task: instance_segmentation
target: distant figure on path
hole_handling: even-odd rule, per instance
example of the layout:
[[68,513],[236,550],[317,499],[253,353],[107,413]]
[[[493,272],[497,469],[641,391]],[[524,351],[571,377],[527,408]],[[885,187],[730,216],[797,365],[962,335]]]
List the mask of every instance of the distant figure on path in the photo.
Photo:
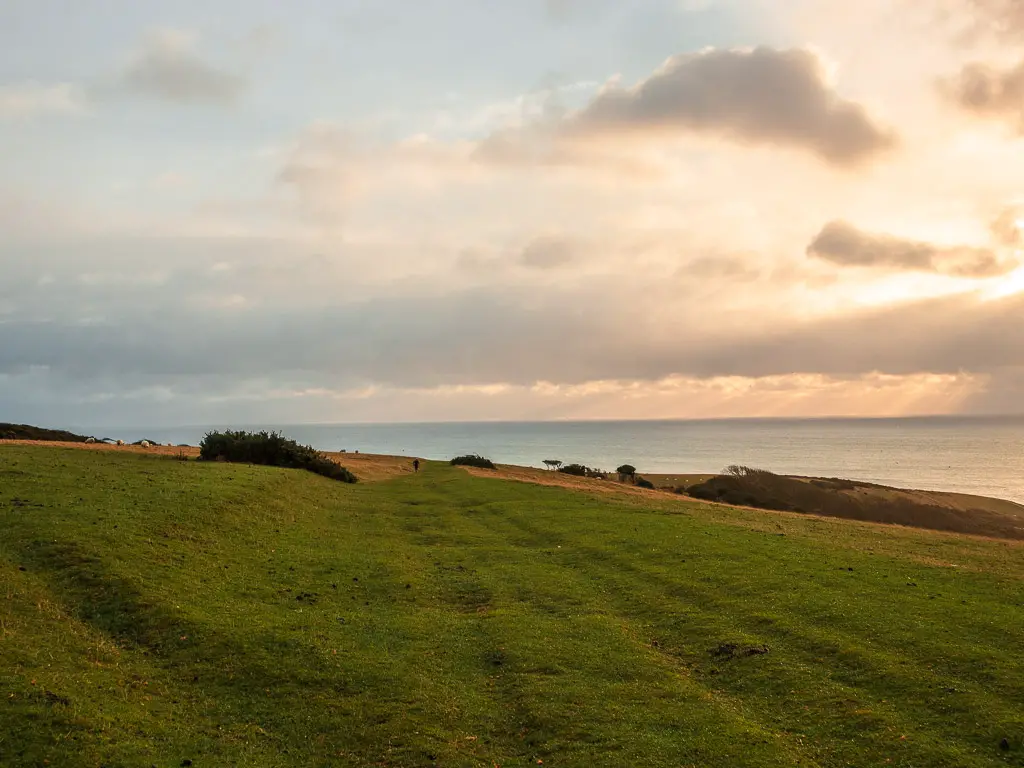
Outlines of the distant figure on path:
[[414,459],[413,463],[414,471],[414,472],[418,472],[420,464],[420,463],[418,459]]

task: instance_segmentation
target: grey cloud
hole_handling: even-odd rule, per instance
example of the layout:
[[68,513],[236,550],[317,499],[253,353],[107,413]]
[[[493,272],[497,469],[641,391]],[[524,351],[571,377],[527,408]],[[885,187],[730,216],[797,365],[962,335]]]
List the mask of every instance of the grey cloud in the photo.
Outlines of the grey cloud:
[[900,238],[884,234],[867,233],[844,221],[828,222],[807,248],[808,255],[842,266],[855,267],[872,267],[941,273],[964,277],[983,278],[1007,273],[1017,266],[1015,262],[1002,261],[993,249],[962,246],[956,247],[942,247],[929,243]]
[[[811,51],[801,49],[779,50],[761,46],[752,50],[714,50],[673,56],[654,74],[631,88],[609,84],[588,105],[552,128],[556,138],[569,142],[606,135],[647,135],[653,132],[689,132],[718,134],[743,143],[791,146],[811,151],[832,164],[852,167],[896,145],[897,139],[892,131],[875,123],[861,104],[842,99],[827,81],[821,63]],[[508,155],[511,136],[507,133],[493,138]]]
[[[119,303],[112,293],[103,295],[101,316],[82,322],[96,307],[80,285],[36,287],[31,303],[69,305],[43,316],[19,312],[0,323],[0,375],[46,368],[55,376],[80,381],[104,377],[224,377],[241,380],[302,372],[307,379],[327,378],[338,387],[372,384],[427,387],[448,384],[533,383],[541,379],[568,384],[603,379],[655,379],[671,374],[705,377],[724,375],[758,376],[797,373],[855,375],[875,371],[894,374],[991,370],[1024,363],[1024,344],[1018,331],[1024,319],[1024,295],[987,303],[968,296],[918,303],[813,323],[791,321],[753,326],[721,312],[713,305],[694,308],[694,321],[665,324],[665,312],[649,313],[651,287],[593,282],[568,287],[488,286],[431,293],[358,298],[359,291],[328,302],[309,303],[296,280],[285,272],[273,281],[273,302],[227,309],[189,301],[211,279],[206,271],[193,276],[176,276],[159,286],[143,286]],[[218,285],[230,291],[241,281],[237,276]],[[694,300],[684,289],[677,297],[683,307]],[[319,264],[309,263],[306,271],[322,274]]]
[[523,266],[539,269],[552,269],[565,266],[576,260],[578,253],[577,243],[562,237],[550,236],[535,238],[525,247],[520,255],[519,261]]
[[[0,406],[12,402],[13,379],[35,376],[84,394],[108,393],[115,402],[141,386],[195,389],[197,396],[238,389],[250,381],[341,389],[369,385],[418,387],[547,381],[570,384],[603,379],[654,380],[673,374],[700,377],[816,373],[840,378],[878,371],[887,374],[994,372],[1024,364],[1024,343],[1018,330],[1024,320],[1024,295],[986,303],[968,295],[902,305],[813,323],[786,319],[754,324],[689,288],[715,285],[714,277],[685,281],[664,294],[679,304],[662,303],[651,312],[654,283],[582,279],[570,285],[495,284],[461,289],[437,285],[373,296],[357,285],[348,290],[352,271],[314,256],[302,257],[283,248],[261,253],[250,243],[234,244],[230,255],[214,243],[186,242],[159,250],[140,242],[123,244],[113,263],[99,264],[98,255],[113,251],[109,243],[97,243],[92,251],[26,259],[22,250],[10,254],[16,280],[0,289],[0,302],[11,300],[13,310],[0,316]],[[121,282],[84,283],[56,268],[85,261],[91,274],[122,275]],[[236,306],[203,303],[203,296],[238,293],[256,300]],[[143,279],[160,264],[171,264],[172,271],[153,280]],[[232,270],[215,269],[225,259],[238,265]],[[729,286],[733,278],[725,273],[718,285]],[[130,291],[123,287],[127,278],[136,279]],[[56,280],[38,279],[49,271]]]
[[960,295],[885,308],[811,324],[762,331],[745,338],[700,351],[690,359],[690,368],[706,375],[713,371],[717,375],[763,376],[790,373],[815,373],[833,376],[852,376],[870,372],[898,375],[927,373],[954,374],[963,372],[990,373],[1024,365],[1024,343],[1018,330],[1024,319],[1024,296],[1018,295],[995,301],[982,301],[973,295]]
[[943,91],[961,109],[982,118],[998,118],[1012,121],[1018,131],[1024,132],[1024,60],[1014,67],[1002,70],[980,63],[972,63],[965,66],[956,77],[943,84]]
[[555,293],[539,298],[526,292],[475,290],[439,297],[401,300],[381,299],[331,308],[223,315],[160,311],[101,326],[22,322],[0,323],[0,375],[46,369],[52,377],[84,383],[92,379],[175,381],[185,378],[219,377],[234,382],[254,379],[328,381],[334,389],[372,384],[403,387],[504,383],[530,385],[539,380],[570,384],[603,379],[654,380],[672,374],[695,376],[769,376],[804,372],[846,378],[874,371],[896,375],[925,373],[992,372],[1024,364],[1024,345],[1017,330],[1024,319],[1024,298],[985,303],[966,297],[924,302],[813,324],[719,330],[709,327],[656,328],[644,323],[642,307],[585,291]]
[[222,70],[206,62],[195,52],[192,40],[187,34],[168,30],[154,35],[143,49],[121,74],[118,85],[126,91],[183,104],[208,105],[230,105],[238,99],[246,87],[244,78]]
[[563,22],[569,19],[573,13],[578,7],[578,0],[544,0],[546,14],[549,20],[556,22]]

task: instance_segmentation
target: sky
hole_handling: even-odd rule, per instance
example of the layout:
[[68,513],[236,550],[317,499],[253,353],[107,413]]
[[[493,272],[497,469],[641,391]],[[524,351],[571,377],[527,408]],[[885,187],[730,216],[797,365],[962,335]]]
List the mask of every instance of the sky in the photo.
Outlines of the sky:
[[1017,0],[389,0],[178,0],[0,0],[0,420],[50,425],[157,426],[184,424],[1018,413],[1024,411],[1024,8]]

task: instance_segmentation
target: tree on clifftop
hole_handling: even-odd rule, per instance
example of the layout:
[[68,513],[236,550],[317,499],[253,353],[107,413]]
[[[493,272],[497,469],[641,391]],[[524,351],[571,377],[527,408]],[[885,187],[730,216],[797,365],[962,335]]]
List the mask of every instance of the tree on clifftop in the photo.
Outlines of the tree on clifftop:
[[626,480],[635,481],[636,469],[633,465],[625,464],[618,467],[616,471],[619,476],[619,482],[625,482]]

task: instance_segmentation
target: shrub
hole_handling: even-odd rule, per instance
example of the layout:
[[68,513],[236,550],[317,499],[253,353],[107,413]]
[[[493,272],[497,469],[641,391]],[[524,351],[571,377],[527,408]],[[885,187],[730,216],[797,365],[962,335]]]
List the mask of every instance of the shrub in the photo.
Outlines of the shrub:
[[207,433],[200,445],[200,461],[223,461],[302,469],[336,480],[349,483],[357,483],[357,478],[348,470],[309,446],[301,445],[278,433],[233,431]]
[[619,475],[630,476],[635,476],[637,470],[634,466],[627,464],[623,464],[616,469],[616,471]]
[[561,473],[573,476],[586,477],[591,470],[587,467],[583,465],[574,463],[562,467],[557,470]]
[[760,478],[775,477],[774,473],[766,470],[740,465],[730,465],[724,469],[724,474],[736,477],[747,477]]
[[494,469],[496,468],[492,461],[479,455],[466,455],[453,458],[450,463],[454,466],[468,466],[487,469]]
[[635,483],[636,487],[647,489],[655,489],[654,484],[650,481],[642,477],[637,479]]

